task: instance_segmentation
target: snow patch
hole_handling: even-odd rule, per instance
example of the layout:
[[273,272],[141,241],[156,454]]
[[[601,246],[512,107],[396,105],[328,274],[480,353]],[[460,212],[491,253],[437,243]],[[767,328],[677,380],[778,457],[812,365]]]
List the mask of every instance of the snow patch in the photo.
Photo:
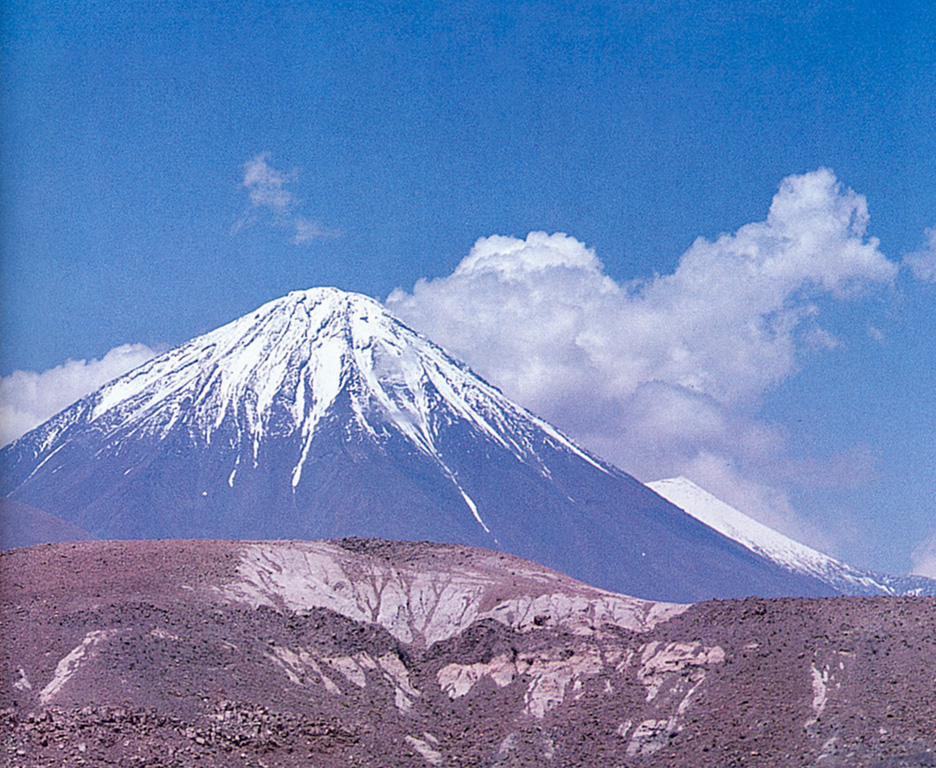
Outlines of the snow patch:
[[816,717],[820,716],[824,710],[828,697],[828,692],[829,672],[828,668],[819,671],[814,662],[811,666],[811,677],[813,696],[811,707]]
[[696,672],[704,672],[704,667],[723,662],[725,658],[725,651],[719,646],[708,647],[700,643],[690,643],[676,642],[663,645],[656,640],[641,647],[641,666],[637,674],[638,680],[647,688],[647,702],[656,698],[665,682],[675,673],[684,678],[689,678]]
[[20,667],[17,671],[17,678],[13,683],[13,687],[18,690],[23,692],[32,690],[32,685],[28,678],[24,669]]

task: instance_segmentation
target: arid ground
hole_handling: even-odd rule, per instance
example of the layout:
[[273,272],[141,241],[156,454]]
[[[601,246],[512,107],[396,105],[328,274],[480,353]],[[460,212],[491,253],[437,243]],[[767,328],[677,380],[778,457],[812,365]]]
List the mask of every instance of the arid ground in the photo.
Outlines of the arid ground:
[[504,554],[458,546],[352,539],[327,542],[152,541],[51,544],[0,553],[2,766],[541,766],[863,766],[883,768],[936,765],[936,602],[930,598],[854,598],[711,601],[687,607],[641,601],[594,589],[532,563]]

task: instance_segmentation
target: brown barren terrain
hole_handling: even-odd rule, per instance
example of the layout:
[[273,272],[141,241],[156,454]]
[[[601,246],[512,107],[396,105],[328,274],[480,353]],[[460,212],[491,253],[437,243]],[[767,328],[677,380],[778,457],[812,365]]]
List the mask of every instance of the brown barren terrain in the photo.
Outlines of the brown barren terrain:
[[717,766],[936,766],[936,600],[929,598],[858,598],[713,601],[688,607],[651,603],[600,591],[517,557],[467,547],[353,539],[329,542],[230,542],[206,541],[92,542],[46,545],[0,553],[0,589],[2,766]]

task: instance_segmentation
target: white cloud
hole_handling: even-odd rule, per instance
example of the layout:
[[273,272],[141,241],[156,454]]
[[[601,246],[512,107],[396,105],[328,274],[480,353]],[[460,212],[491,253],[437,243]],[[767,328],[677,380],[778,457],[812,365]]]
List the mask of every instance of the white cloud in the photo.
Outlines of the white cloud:
[[284,214],[297,204],[296,197],[284,187],[290,180],[290,176],[274,169],[268,163],[269,153],[263,153],[249,160],[244,166],[244,175],[242,185],[248,192],[251,204],[258,207],[266,207]]
[[925,242],[923,248],[905,257],[905,262],[911,269],[913,273],[918,279],[930,282],[936,282],[936,226],[925,231]]
[[917,575],[926,576],[930,578],[936,579],[936,534],[929,539],[919,543],[914,549],[911,555],[912,561],[912,566],[911,573]]
[[292,225],[295,229],[295,234],[293,238],[293,244],[300,245],[325,237],[335,237],[340,234],[335,230],[326,229],[316,222],[304,218],[300,216],[296,216],[292,221]]
[[247,191],[249,200],[248,208],[232,228],[232,233],[236,233],[267,215],[274,226],[294,231],[293,243],[299,245],[305,244],[321,238],[337,236],[337,231],[327,229],[299,213],[303,202],[286,186],[296,180],[298,172],[284,173],[270,166],[270,153],[262,153],[244,163],[244,172],[241,186]]
[[84,360],[68,360],[63,364],[41,373],[30,371],[15,371],[8,376],[0,378],[0,446],[7,444],[54,415],[72,403],[108,382],[142,364],[156,355],[157,351],[142,344],[126,344],[111,350],[100,359]]
[[759,517],[795,533],[793,510],[775,484],[798,468],[784,457],[787,441],[783,428],[759,423],[755,414],[768,390],[795,373],[802,353],[818,354],[838,344],[834,336],[818,325],[816,299],[823,296],[845,301],[873,285],[890,283],[898,268],[879,251],[877,239],[865,237],[868,215],[865,198],[841,186],[830,170],[821,170],[783,180],[765,219],[710,241],[699,238],[684,255],[673,273],[629,285],[609,278],[595,252],[566,234],[531,233],[525,240],[499,236],[482,238],[448,278],[418,281],[411,294],[398,288],[387,298],[388,309],[462,359],[516,400],[564,429],[582,443],[644,480],[682,474],[729,497],[754,499],[753,487],[759,487]]

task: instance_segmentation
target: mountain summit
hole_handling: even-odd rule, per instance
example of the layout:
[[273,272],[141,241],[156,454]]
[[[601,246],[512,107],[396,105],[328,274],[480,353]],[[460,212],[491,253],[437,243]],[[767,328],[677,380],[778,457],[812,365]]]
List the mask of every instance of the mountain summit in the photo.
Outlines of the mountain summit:
[[432,343],[406,327],[371,298],[327,288],[295,292],[154,359],[81,400],[0,451],[2,495],[53,514],[99,538],[315,539],[354,536],[454,542],[498,549],[541,562],[591,584],[637,596],[678,601],[743,595],[830,594],[828,587],[784,570],[691,517],[628,475],[585,452],[544,421],[529,414]]

